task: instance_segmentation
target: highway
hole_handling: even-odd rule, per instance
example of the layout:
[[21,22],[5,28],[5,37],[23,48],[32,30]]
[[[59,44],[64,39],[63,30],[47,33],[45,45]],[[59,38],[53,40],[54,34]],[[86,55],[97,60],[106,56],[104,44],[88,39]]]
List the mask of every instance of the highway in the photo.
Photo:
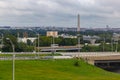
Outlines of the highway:
[[[56,50],[54,51],[65,50],[77,50],[81,49],[77,46],[59,46],[57,47],[40,47],[40,50],[43,51],[51,51]],[[83,47],[82,45],[81,47]]]
[[120,52],[62,52],[59,54],[66,56],[80,57],[96,57],[109,56],[116,56],[114,55],[119,56],[120,56]]
[[118,52],[59,52],[57,53],[62,55],[54,56],[39,56],[42,54],[51,54],[51,52],[35,52],[37,53],[29,52],[17,52],[13,53],[11,52],[7,52],[5,53],[0,53],[0,60],[12,60],[12,55],[15,54],[16,55],[15,58],[17,60],[28,60],[43,59],[51,59],[49,58],[55,59],[53,58],[58,59],[56,58],[61,59],[69,59],[67,58],[71,59],[69,58],[75,58],[76,57],[86,59],[86,58],[90,60],[92,59],[95,60],[101,60],[105,59],[103,60],[116,59],[120,59],[120,53]]

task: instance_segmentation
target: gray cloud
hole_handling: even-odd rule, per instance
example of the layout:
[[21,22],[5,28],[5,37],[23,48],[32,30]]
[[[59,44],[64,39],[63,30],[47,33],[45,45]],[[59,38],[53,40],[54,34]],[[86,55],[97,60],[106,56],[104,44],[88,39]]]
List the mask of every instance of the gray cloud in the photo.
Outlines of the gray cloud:
[[118,28],[120,25],[119,23],[120,19],[120,1],[118,0],[115,1],[111,0],[0,0],[0,25],[4,25],[19,26],[37,26],[41,25],[47,26],[51,25],[52,26],[63,26],[76,27],[76,19],[78,12],[81,16],[81,26],[84,27],[105,27],[105,25],[111,25],[111,27],[117,26]]

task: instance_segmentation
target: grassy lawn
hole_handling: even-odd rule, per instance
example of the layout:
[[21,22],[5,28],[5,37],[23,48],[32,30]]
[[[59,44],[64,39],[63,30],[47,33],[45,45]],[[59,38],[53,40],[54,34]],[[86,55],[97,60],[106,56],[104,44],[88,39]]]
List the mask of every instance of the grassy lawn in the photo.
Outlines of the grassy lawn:
[[[77,61],[75,60],[36,60],[32,61],[16,61],[16,65],[15,74],[16,79],[14,80],[119,80],[120,78],[120,74],[117,74],[105,71],[101,69],[97,68],[82,61],[79,61],[79,66],[75,66],[74,63]],[[12,61],[0,61],[0,80],[12,80]]]

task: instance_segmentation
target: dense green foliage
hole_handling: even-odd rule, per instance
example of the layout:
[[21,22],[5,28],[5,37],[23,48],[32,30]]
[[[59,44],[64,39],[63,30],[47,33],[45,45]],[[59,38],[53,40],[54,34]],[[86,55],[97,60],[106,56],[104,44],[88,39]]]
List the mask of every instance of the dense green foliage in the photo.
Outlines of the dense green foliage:
[[[29,40],[28,39],[27,44],[20,42],[22,43],[18,43],[17,40],[17,35],[19,32],[19,37],[23,37],[23,33],[26,32],[28,35],[28,37],[36,37],[36,38],[38,37],[37,33],[41,34],[40,35],[39,44],[40,47],[52,46],[50,45],[53,44],[53,38],[51,37],[46,37],[45,34],[46,36],[46,31],[44,30],[38,29],[40,30],[35,29],[31,30],[27,29],[19,29],[13,30],[15,29],[11,30],[13,29],[9,30],[0,30],[0,33],[4,34],[4,46],[1,51],[1,49],[0,47],[1,52],[2,51],[5,52],[12,52],[12,47],[10,43],[11,42],[5,39],[8,37],[12,40],[14,45],[15,45],[15,51],[18,52],[27,52],[25,51],[31,52],[35,51],[36,47],[34,46],[38,46],[38,39],[33,43]],[[85,47],[83,47],[81,51],[85,52],[90,51],[90,52],[97,51],[116,51],[116,48],[119,52],[120,50],[120,40],[118,45],[117,49],[116,46],[115,42],[113,45],[113,49],[112,50],[111,44],[104,44],[107,43],[111,43],[111,38],[113,34],[113,31],[97,31],[91,30],[87,30],[85,31],[81,31],[80,34],[80,44]],[[59,44],[59,46],[74,46],[78,44],[77,39],[66,38],[58,37],[59,38],[55,38],[54,42],[56,43],[54,44]],[[100,46],[90,46],[92,45],[84,46],[85,42],[86,43],[90,43],[90,41],[87,41],[83,40],[82,34],[83,35],[91,35],[91,36],[95,35],[100,37],[102,39],[97,40],[96,43],[101,43]],[[62,33],[72,35],[77,35],[77,32],[73,31],[59,31],[59,34],[64,34]],[[1,35],[0,34],[0,39],[1,39]],[[103,42],[105,39],[105,43]],[[0,45],[1,43],[1,42],[0,40]]]
[[[4,39],[3,43],[4,45],[2,49],[3,52],[12,52],[13,51],[12,44],[11,45],[10,41],[11,40],[12,42],[15,47],[15,52],[29,52],[33,51],[34,47],[33,46],[29,46],[26,44],[21,42],[21,43],[18,42],[16,37],[12,35],[8,35],[4,36],[4,37],[3,41]],[[8,39],[6,38],[9,38],[10,40],[6,40]]]
[[[73,46],[77,44],[77,39],[73,38],[74,39],[70,38],[66,38],[58,37],[59,38],[54,38],[54,43],[59,45],[60,46],[71,46],[72,45]],[[40,42],[39,40],[40,45],[38,46],[51,46],[49,45],[53,44],[53,38],[51,37],[44,36],[40,36],[40,40],[39,38]],[[36,41],[36,46],[38,43],[38,38]]]
[[103,52],[101,51],[105,52],[109,52],[113,51],[113,52],[117,51],[120,52],[120,44],[116,45],[117,44],[105,44],[101,43],[99,46],[91,45],[86,45],[83,47],[82,47],[81,51],[84,52]]
[[[38,61],[40,60],[36,60],[34,61],[16,61],[15,68],[15,80],[118,80],[120,79],[120,75],[118,74],[113,73],[105,71],[101,69],[97,68],[82,61],[77,61],[80,62],[76,64],[80,64],[79,66],[75,66],[76,60],[44,60]],[[0,61],[0,80],[12,80],[12,62],[10,61]]]
[[[9,40],[6,40],[6,38],[10,38],[13,43],[15,46],[15,51],[18,52],[33,52],[35,48],[35,43],[37,47],[38,45],[38,39],[35,39],[37,40],[33,43],[29,40],[28,39],[27,44],[20,42],[21,43],[17,42],[17,38],[15,36],[11,35],[6,35],[4,38],[4,48],[3,46],[2,51],[7,52],[12,52],[12,48],[11,44]],[[111,51],[120,51],[120,43],[119,41],[117,46],[116,47],[116,43],[110,44],[106,44],[102,41],[100,45],[99,46],[89,45],[84,45],[84,43],[86,42],[81,42],[81,44],[85,46],[82,47],[81,51],[84,52],[95,52],[100,51],[98,52],[104,51],[108,51],[106,52]],[[54,39],[55,44],[58,44],[60,46],[73,46],[77,45],[77,39],[73,38],[74,39],[69,38],[65,38],[59,37]],[[40,47],[49,46],[52,44],[53,44],[53,38],[51,37],[44,36],[40,36],[39,43],[39,45]]]

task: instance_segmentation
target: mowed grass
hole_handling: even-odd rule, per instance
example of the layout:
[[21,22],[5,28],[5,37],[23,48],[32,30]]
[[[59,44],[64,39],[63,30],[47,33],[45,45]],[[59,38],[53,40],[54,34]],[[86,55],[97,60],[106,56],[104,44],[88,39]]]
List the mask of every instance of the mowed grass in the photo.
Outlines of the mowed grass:
[[[101,69],[88,64],[81,60],[79,62],[79,66],[75,66],[74,63],[77,61],[72,59],[73,60],[42,60],[26,61],[18,61],[14,62],[16,63],[15,69],[16,67],[15,72],[15,80],[118,80],[120,79],[120,75],[118,74],[117,74],[110,72],[105,71]],[[0,61],[0,80],[12,80],[12,61]]]

